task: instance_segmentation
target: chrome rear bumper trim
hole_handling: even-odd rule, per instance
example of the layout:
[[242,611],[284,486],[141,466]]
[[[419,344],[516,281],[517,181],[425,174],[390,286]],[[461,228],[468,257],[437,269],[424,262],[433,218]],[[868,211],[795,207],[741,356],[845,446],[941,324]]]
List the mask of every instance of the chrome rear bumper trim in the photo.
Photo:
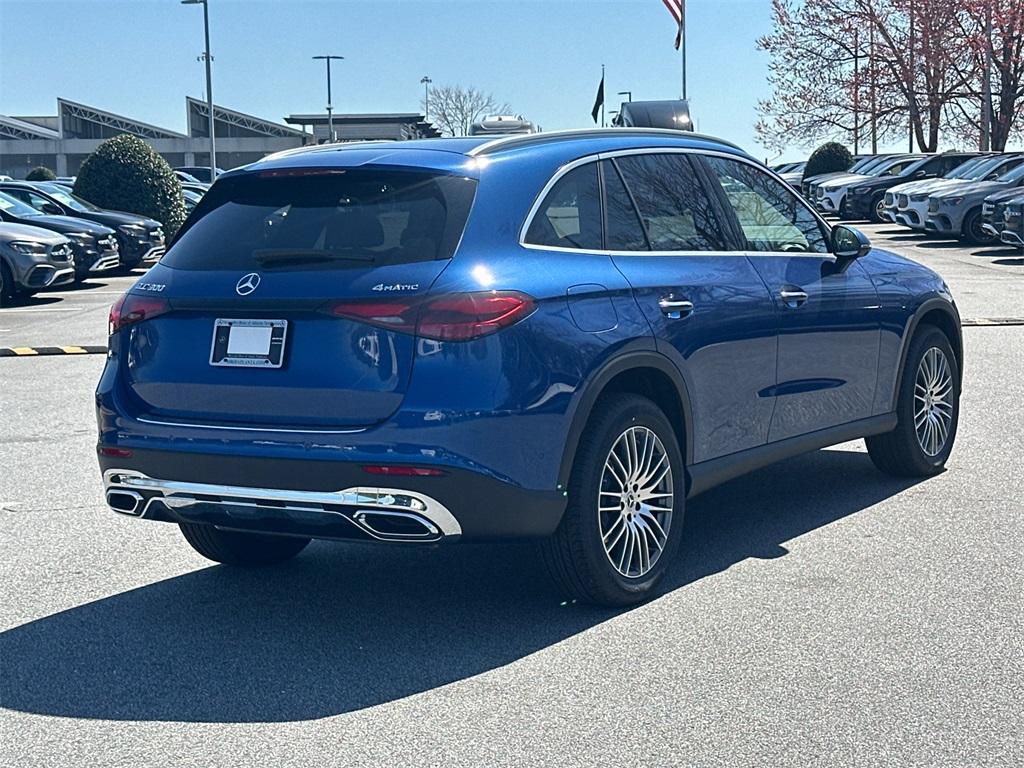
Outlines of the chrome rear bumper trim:
[[[153,500],[159,500],[172,509],[183,508],[202,503],[218,503],[260,507],[270,510],[281,507],[344,517],[373,538],[384,540],[411,540],[461,535],[462,530],[458,521],[446,507],[436,500],[421,492],[389,488],[359,486],[333,492],[305,491],[198,483],[155,479],[133,470],[111,469],[105,472],[103,478],[106,491],[127,489],[147,496],[140,517],[144,518]],[[418,519],[428,532],[424,535],[383,533],[366,520],[366,515],[390,513],[398,517]],[[334,506],[352,507],[351,514],[325,508]],[[222,502],[210,502],[196,497],[217,497]]]

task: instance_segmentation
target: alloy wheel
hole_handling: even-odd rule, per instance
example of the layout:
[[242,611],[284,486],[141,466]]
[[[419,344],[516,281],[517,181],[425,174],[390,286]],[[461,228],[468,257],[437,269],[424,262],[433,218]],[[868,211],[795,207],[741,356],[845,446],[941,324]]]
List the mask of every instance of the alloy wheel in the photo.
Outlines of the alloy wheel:
[[915,381],[914,396],[914,425],[919,445],[927,456],[933,457],[941,453],[946,444],[953,418],[953,381],[951,368],[944,352],[937,347],[930,347],[925,353],[919,364]]
[[884,198],[880,198],[876,203],[874,209],[875,217],[875,221],[879,222],[883,222],[885,220],[884,217],[885,205]]
[[616,440],[606,458],[601,478],[598,502],[599,531],[606,556],[619,574],[628,578],[639,578],[649,573],[660,557],[667,543],[674,505],[673,479],[671,465],[663,443],[651,429],[641,426],[627,428]]

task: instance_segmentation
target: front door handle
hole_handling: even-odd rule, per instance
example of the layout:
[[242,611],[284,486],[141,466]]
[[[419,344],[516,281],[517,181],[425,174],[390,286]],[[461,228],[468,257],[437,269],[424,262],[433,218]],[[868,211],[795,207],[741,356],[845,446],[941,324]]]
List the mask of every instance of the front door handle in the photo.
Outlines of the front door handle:
[[808,298],[808,294],[804,291],[800,289],[787,287],[780,290],[779,295],[785,304],[791,308],[796,308],[804,304]]
[[658,304],[659,308],[664,315],[671,319],[681,319],[687,317],[693,312],[694,306],[692,302],[686,299],[676,297],[670,294],[659,299]]

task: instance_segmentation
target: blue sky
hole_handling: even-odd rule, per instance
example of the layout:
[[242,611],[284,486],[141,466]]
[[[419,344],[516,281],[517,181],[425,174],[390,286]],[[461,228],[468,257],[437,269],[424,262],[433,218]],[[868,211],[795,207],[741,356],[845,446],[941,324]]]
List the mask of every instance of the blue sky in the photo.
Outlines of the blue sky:
[[[419,108],[422,75],[432,76],[435,84],[470,84],[491,92],[549,130],[591,125],[589,116],[603,63],[607,70],[606,90],[611,103],[617,91],[632,90],[635,99],[677,98],[680,85],[680,57],[673,47],[674,23],[660,0],[374,0],[210,0],[215,100],[224,106],[275,120],[291,113],[322,111],[326,102],[323,63],[309,59],[320,52],[346,56],[335,68],[334,99],[336,112],[414,111]],[[183,132],[185,94],[203,96],[204,70],[196,58],[203,48],[201,6],[181,6],[177,0],[0,0],[0,114],[53,114],[58,95]],[[767,57],[755,49],[756,38],[770,28],[770,0],[690,0],[688,4],[689,56],[689,94],[699,130],[734,141],[761,157],[767,153],[754,142],[755,103],[766,94]],[[784,156],[798,159],[804,153],[796,148]]]

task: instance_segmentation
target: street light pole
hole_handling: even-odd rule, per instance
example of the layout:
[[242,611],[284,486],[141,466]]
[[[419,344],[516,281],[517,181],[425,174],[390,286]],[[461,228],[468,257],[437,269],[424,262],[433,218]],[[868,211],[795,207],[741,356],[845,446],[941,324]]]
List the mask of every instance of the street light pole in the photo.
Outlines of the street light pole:
[[212,90],[212,73],[211,69],[212,59],[210,51],[210,42],[208,8],[208,0],[181,0],[181,4],[190,5],[199,4],[203,5],[204,21],[206,90],[208,113],[208,127],[210,147],[210,154],[211,184],[216,178],[216,152],[214,122],[214,112]]
[[336,139],[333,126],[333,113],[332,98],[331,75],[331,60],[343,60],[344,56],[330,55],[318,55],[311,57],[315,60],[326,60],[327,70],[327,109],[328,119],[329,141],[333,143]]
[[427,121],[429,117],[429,87],[433,80],[428,76],[422,77],[420,82],[424,85],[424,120]]

